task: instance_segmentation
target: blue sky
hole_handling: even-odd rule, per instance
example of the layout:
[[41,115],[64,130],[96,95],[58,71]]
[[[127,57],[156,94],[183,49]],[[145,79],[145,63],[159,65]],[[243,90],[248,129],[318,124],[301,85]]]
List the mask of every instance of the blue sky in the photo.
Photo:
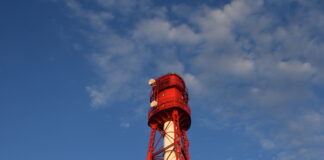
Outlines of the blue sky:
[[146,82],[149,78],[158,77],[168,72],[178,72],[185,80],[189,89],[193,123],[188,135],[191,143],[190,152],[192,159],[250,160],[318,160],[324,158],[324,29],[324,2],[319,0],[221,0],[217,1],[205,0],[201,1],[169,0],[32,0],[28,1],[2,0],[0,7],[0,160],[67,160],[145,159],[149,134],[146,114],[149,107],[148,97],[150,89]]

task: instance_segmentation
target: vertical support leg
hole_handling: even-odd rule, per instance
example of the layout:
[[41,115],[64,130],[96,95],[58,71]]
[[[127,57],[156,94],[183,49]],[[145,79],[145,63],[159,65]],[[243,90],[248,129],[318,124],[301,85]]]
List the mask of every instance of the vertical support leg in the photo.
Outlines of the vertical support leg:
[[152,159],[154,150],[154,145],[156,133],[157,127],[156,125],[152,125],[151,128],[150,138],[148,151],[146,160],[154,160]]
[[187,137],[186,132],[187,131],[182,131],[183,141],[183,148],[186,160],[190,160],[189,149],[189,144],[190,146],[189,141]]

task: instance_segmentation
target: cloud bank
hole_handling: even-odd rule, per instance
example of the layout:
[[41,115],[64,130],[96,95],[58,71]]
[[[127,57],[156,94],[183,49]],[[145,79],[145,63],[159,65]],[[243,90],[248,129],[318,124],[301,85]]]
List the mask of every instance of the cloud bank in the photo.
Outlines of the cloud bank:
[[[317,160],[324,157],[324,103],[322,99],[324,91],[324,37],[324,5],[322,1],[292,0],[285,1],[273,0],[234,0],[222,5],[208,5],[207,2],[194,6],[185,3],[171,4],[159,4],[146,0],[138,1],[124,0],[120,1],[108,0],[98,0],[92,3],[95,7],[87,7],[83,1],[66,1],[72,15],[84,25],[83,34],[88,43],[94,46],[94,52],[90,53],[91,61],[98,76],[101,81],[85,87],[91,98],[91,106],[96,109],[110,107],[114,103],[123,104],[125,99],[139,104],[145,101],[148,90],[144,90],[148,78],[156,77],[167,72],[176,72],[182,75],[187,83],[193,98],[191,103],[202,101],[206,102],[205,106],[210,112],[207,118],[201,120],[207,127],[210,121],[219,122],[223,127],[236,126],[247,134],[256,137],[264,150],[273,153],[272,160]],[[125,123],[121,125],[129,128],[129,123]],[[137,108],[138,113],[143,109]]]

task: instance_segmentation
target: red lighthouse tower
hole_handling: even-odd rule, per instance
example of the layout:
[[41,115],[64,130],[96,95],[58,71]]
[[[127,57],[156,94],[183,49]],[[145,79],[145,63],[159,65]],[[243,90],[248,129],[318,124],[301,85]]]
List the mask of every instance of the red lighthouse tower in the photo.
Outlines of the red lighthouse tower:
[[189,153],[189,142],[187,138],[186,131],[190,128],[191,122],[191,113],[190,109],[188,105],[188,93],[185,84],[183,80],[179,75],[175,74],[167,74],[157,79],[151,79],[148,84],[152,86],[152,91],[150,96],[151,108],[148,114],[148,124],[151,128],[150,138],[149,142],[149,146],[146,160],[190,160]]

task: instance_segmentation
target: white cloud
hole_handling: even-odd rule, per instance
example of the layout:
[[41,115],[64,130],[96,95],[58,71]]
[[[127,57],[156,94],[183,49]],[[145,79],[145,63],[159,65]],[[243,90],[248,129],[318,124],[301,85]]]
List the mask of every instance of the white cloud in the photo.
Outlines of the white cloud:
[[287,73],[287,74],[292,73],[294,74],[313,73],[315,72],[315,70],[311,65],[309,62],[304,63],[297,61],[289,61],[287,62],[279,62],[278,65],[279,69]]
[[162,19],[156,18],[154,19],[144,20],[138,24],[137,28],[134,32],[134,37],[142,40],[147,41],[150,43],[169,43],[176,42],[182,44],[194,44],[199,42],[199,37],[195,32],[194,34],[193,30],[186,25],[184,24],[177,26],[172,25],[169,21],[164,20]]
[[129,128],[130,127],[130,123],[128,122],[122,122],[121,121],[120,126],[124,128]]
[[156,71],[161,74],[172,72],[178,73],[182,73],[184,70],[184,65],[178,61],[177,60],[163,61],[158,61],[158,60],[154,63],[157,63],[157,66]]
[[247,75],[253,72],[254,70],[254,63],[252,60],[239,58],[237,57],[226,57],[221,60],[219,68],[220,67],[222,67],[222,69],[225,73],[226,72],[236,75]]
[[199,83],[201,83],[198,79],[198,78],[193,75],[189,73],[185,73],[187,74],[183,74],[183,78],[186,83],[187,87],[188,89],[189,87],[189,92],[199,93],[202,92],[202,84]]
[[104,11],[97,12],[89,10],[84,9],[77,1],[73,0],[69,0],[67,1],[66,2],[67,6],[73,11],[74,15],[79,17],[83,19],[81,20],[84,20],[84,23],[88,23],[99,31],[106,31],[108,28],[107,24],[106,26],[106,21],[108,21],[114,18],[114,17],[110,12]]
[[261,146],[265,149],[271,149],[275,148],[275,146],[273,142],[269,140],[265,139],[262,139],[261,142]]
[[101,104],[104,104],[106,100],[109,95],[107,97],[107,93],[100,91],[98,89],[97,90],[95,86],[89,87],[91,86],[87,86],[86,89],[89,92],[91,100],[92,100],[91,102],[91,106],[97,106]]

